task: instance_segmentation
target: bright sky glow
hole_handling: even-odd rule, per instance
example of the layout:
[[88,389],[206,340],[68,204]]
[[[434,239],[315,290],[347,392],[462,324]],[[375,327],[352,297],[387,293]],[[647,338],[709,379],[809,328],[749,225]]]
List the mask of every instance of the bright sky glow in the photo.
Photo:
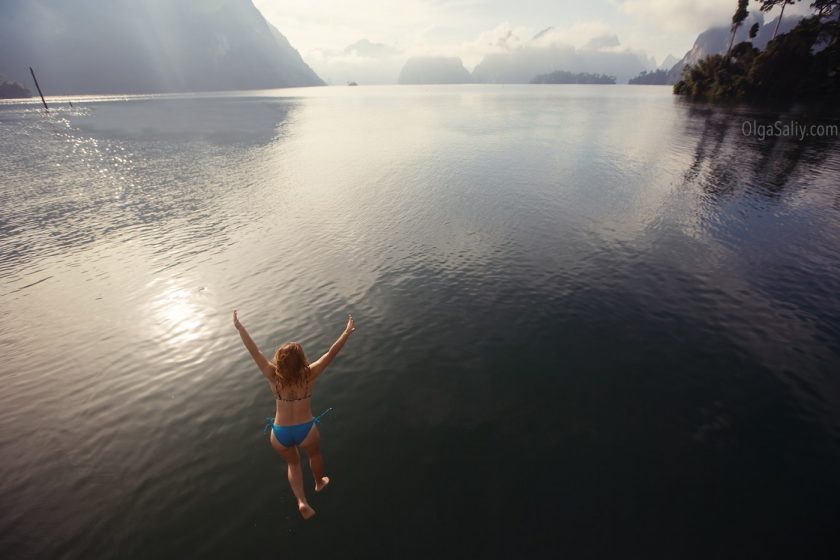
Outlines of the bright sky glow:
[[[348,66],[374,73],[377,68],[383,76],[399,68],[408,56],[433,54],[460,57],[469,71],[488,53],[512,48],[548,27],[555,27],[557,41],[580,48],[595,36],[617,35],[621,49],[630,49],[655,59],[657,65],[670,53],[679,59],[692,45],[697,35],[708,27],[727,23],[736,9],[736,0],[594,0],[585,2],[549,0],[355,0],[314,0],[303,2],[284,0],[254,0],[255,5],[289,40],[316,72],[328,80],[331,73],[342,74]],[[362,39],[389,47],[374,55],[346,48]],[[750,10],[758,12],[758,4],[750,2]]]

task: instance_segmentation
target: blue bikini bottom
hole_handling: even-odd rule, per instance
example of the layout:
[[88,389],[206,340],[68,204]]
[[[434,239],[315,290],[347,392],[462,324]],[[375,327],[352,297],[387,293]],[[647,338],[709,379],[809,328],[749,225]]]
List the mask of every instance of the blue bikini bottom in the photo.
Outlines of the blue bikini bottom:
[[285,447],[299,446],[306,438],[315,422],[314,418],[306,423],[287,426],[280,426],[272,423],[272,429],[277,440]]
[[277,440],[282,446],[287,448],[300,445],[308,435],[313,425],[319,423],[320,419],[333,408],[329,408],[318,416],[304,423],[286,426],[275,425],[272,418],[267,419],[266,431],[270,426]]

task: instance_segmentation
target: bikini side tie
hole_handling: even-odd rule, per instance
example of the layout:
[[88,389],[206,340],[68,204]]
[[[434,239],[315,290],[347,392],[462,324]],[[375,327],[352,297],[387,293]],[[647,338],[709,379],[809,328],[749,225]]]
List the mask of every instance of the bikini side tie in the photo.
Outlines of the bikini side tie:
[[320,419],[328,413],[333,410],[333,407],[330,407],[313,419],[315,424],[319,423]]
[[[313,418],[313,423],[318,424],[321,418],[333,410],[333,407],[330,407],[319,415]],[[272,428],[274,424],[273,423],[274,418],[266,418],[266,424],[264,430],[264,434],[268,432],[268,430]]]

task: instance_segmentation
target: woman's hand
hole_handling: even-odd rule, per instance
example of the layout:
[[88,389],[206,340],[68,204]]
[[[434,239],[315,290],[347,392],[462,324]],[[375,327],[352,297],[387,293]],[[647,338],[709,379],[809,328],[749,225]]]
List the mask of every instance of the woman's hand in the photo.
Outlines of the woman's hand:
[[258,348],[244,326],[239,322],[237,314],[237,310],[233,309],[233,322],[235,327],[238,331],[244,345],[251,355],[260,370],[265,377],[271,380],[273,376],[274,369]]
[[345,329],[345,333],[351,333],[355,331],[355,323],[353,317],[352,319],[352,315],[348,315],[348,320],[347,325]]

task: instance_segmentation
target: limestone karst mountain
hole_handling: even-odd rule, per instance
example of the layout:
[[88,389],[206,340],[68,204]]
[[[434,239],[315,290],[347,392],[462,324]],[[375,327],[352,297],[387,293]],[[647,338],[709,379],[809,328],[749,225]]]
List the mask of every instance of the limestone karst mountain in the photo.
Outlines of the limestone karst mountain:
[[3,0],[0,4],[0,69],[9,79],[29,85],[28,66],[34,67],[47,94],[130,93],[230,90],[320,85],[324,84],[280,32],[273,28],[249,0],[76,0],[69,2],[62,0]]

